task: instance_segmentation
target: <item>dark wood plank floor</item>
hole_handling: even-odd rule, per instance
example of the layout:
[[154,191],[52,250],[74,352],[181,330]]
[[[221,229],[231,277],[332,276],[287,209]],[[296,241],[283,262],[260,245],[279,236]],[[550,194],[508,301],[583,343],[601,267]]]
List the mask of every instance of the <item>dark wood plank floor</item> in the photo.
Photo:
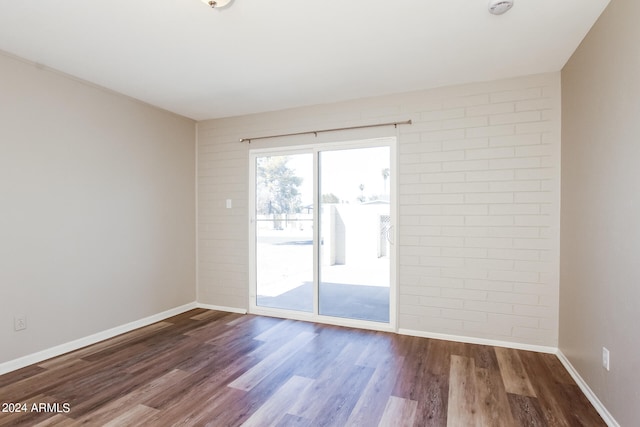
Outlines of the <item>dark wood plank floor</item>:
[[271,318],[196,309],[152,325],[0,377],[0,403],[18,403],[25,412],[0,414],[0,426],[152,425],[275,426],[605,426],[603,421],[555,356],[487,346],[465,344]]

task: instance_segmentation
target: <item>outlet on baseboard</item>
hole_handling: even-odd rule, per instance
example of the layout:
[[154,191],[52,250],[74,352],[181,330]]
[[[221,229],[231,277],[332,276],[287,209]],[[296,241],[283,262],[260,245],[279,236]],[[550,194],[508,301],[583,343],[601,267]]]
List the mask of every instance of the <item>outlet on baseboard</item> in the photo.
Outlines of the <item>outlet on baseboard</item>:
[[610,354],[609,350],[605,347],[603,347],[602,350],[602,365],[608,372],[610,369]]
[[14,330],[17,331],[26,330],[27,326],[26,316],[22,315],[24,316],[14,316]]

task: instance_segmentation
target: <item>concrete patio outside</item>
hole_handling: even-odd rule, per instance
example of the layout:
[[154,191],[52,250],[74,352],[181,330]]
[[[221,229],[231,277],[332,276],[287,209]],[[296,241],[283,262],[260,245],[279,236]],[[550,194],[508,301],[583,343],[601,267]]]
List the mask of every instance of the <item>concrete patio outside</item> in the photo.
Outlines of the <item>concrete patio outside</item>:
[[[257,271],[258,277],[257,306],[300,311],[313,312],[313,242],[312,229],[260,230],[257,245]],[[320,264],[319,302],[319,313],[323,315],[381,322],[389,322],[389,259],[385,257],[372,257],[358,262],[332,265]]]

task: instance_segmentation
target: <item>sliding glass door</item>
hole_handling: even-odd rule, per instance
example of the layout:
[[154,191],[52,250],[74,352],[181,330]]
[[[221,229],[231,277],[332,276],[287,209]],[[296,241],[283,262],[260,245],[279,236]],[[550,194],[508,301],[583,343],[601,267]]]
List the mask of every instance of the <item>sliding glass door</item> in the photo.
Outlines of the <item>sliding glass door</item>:
[[393,140],[388,138],[359,144],[323,145],[286,150],[256,150],[251,152],[251,253],[251,311],[282,316],[340,323],[339,319],[390,324],[395,300],[392,287],[394,251],[393,240]]
[[257,285],[256,306],[308,312],[313,312],[314,255],[313,184],[313,153],[285,155],[268,155],[255,157],[255,203],[256,273]]
[[390,207],[389,187],[390,147],[373,147],[343,150],[325,151],[319,152],[320,224],[319,299],[319,314],[345,318],[389,322],[390,286],[390,259],[389,255]]

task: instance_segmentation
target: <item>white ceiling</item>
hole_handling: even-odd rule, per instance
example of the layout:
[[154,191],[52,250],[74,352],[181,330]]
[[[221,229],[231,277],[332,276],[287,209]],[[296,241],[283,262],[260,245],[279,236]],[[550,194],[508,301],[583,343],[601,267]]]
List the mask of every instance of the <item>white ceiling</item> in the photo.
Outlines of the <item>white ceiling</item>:
[[48,0],[0,0],[0,50],[83,79],[179,114],[198,120],[245,114],[479,81],[560,70],[610,0],[516,0],[512,10],[500,17],[487,12],[488,0],[353,0],[335,1],[303,0],[236,0],[226,9],[211,9],[198,0]]

